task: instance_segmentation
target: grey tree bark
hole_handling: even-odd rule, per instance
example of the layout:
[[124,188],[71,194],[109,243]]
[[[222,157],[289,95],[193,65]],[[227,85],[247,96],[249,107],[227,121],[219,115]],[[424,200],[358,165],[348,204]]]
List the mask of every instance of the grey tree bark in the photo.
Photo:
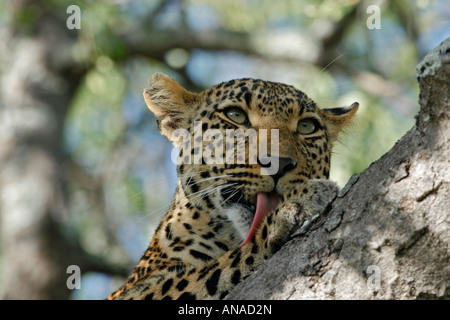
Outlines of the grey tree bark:
[[421,108],[416,118],[416,125],[400,139],[392,149],[361,174],[353,176],[334,201],[312,226],[289,242],[256,272],[239,285],[228,295],[227,299],[444,299],[450,298],[450,225],[450,146],[449,142],[450,136],[450,38],[448,38],[422,60],[417,67],[417,76],[420,87],[419,103]]

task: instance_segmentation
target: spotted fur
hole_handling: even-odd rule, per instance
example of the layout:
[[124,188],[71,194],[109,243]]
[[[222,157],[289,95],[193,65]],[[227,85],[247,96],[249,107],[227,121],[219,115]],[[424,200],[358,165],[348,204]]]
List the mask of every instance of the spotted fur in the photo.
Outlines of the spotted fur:
[[[225,137],[226,129],[279,129],[279,159],[288,159],[289,167],[280,161],[280,170],[274,175],[261,175],[261,169],[264,165],[259,161],[251,165],[248,157],[244,164],[201,164],[180,163],[177,168],[179,179],[172,204],[158,227],[148,248],[126,283],[108,299],[221,299],[265,260],[274,254],[303,223],[320,212],[337,191],[336,185],[328,180],[329,176],[332,143],[336,141],[338,134],[349,122],[357,110],[357,103],[347,108],[321,109],[302,92],[289,85],[252,79],[233,80],[222,83],[197,94],[187,91],[166,75],[156,72],[149,81],[151,86],[144,91],[144,98],[150,110],[159,118],[159,131],[180,148],[180,141],[173,136],[176,129],[186,129],[194,137],[194,121],[202,121],[202,132],[211,129],[218,129]],[[254,214],[257,192],[276,194],[283,200],[265,216],[252,239],[240,247],[250,229]],[[244,111],[248,118],[247,122],[239,125],[228,118],[226,112],[229,107],[237,107]],[[305,118],[314,120],[317,127],[314,133],[305,135],[298,133],[297,123]],[[191,157],[200,151],[196,148],[191,148]],[[223,139],[213,142],[224,145]]]

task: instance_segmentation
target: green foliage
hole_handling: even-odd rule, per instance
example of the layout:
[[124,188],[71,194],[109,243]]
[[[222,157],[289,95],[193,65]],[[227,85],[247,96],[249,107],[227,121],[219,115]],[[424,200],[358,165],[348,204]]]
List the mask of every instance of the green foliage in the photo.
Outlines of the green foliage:
[[95,67],[87,74],[74,99],[70,114],[68,118],[68,131],[70,134],[66,135],[67,145],[73,156],[77,159],[87,168],[91,171],[97,173],[101,168],[100,163],[104,162],[111,149],[121,136],[125,126],[123,118],[120,112],[121,104],[125,89],[125,79],[121,72],[110,58],[105,56],[101,56],[97,58]]
[[375,99],[368,99],[364,97],[360,102],[360,107],[357,118],[347,134],[342,136],[333,151],[331,178],[336,181],[342,186],[344,186],[350,175],[362,172],[372,162],[378,159],[392,147],[403,134],[413,126],[414,122],[413,118],[400,119],[393,111],[386,108]]

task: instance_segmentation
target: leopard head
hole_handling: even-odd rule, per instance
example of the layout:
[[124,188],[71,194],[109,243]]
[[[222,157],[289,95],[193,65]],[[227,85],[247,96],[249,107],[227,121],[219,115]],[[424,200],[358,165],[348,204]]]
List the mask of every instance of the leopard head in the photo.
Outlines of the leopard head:
[[144,99],[150,110],[157,116],[160,133],[168,138],[179,151],[177,167],[180,187],[193,206],[206,211],[212,215],[230,220],[243,240],[247,238],[253,226],[262,216],[300,190],[299,186],[309,179],[329,179],[332,146],[339,134],[350,122],[359,107],[357,102],[348,107],[329,109],[321,109],[303,92],[289,85],[253,79],[241,79],[224,82],[199,93],[189,92],[169,77],[160,73],[156,73],[149,79],[150,87],[144,90]]

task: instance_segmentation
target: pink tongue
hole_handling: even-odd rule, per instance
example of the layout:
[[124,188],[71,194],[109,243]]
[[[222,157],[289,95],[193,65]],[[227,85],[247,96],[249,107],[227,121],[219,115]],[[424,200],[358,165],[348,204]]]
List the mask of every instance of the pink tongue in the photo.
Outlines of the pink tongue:
[[256,210],[253,222],[247,238],[241,243],[241,247],[252,240],[256,232],[256,231],[264,217],[272,210],[275,209],[281,200],[280,196],[275,193],[265,193],[261,192],[257,194],[256,205]]

